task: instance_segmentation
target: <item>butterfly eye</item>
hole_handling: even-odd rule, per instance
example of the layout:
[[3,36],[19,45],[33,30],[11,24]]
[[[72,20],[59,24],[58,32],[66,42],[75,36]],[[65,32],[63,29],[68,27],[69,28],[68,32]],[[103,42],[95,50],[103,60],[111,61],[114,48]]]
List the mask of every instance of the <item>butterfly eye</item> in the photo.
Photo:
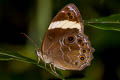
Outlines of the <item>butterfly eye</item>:
[[85,60],[85,56],[80,56],[80,60],[82,61]]

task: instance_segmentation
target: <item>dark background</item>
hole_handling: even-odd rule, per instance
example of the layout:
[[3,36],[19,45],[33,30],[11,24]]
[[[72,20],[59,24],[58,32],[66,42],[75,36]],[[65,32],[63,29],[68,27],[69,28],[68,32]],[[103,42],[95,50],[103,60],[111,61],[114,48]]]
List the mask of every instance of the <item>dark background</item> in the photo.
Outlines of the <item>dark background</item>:
[[[40,39],[42,39],[46,30],[49,25],[52,18],[56,15],[58,11],[66,5],[70,3],[74,3],[78,8],[80,11],[83,18],[83,20],[88,20],[94,18],[99,18],[109,16],[113,14],[119,14],[120,12],[120,0],[0,0],[0,48],[3,49],[18,52],[22,55],[26,56],[30,58],[38,60],[37,59],[37,57],[35,53],[35,48],[33,44],[22,35],[19,33],[23,32],[29,35],[36,43],[40,45]],[[92,45],[95,49],[94,56],[94,58],[91,64],[92,65],[88,67],[82,71],[62,71],[62,72],[66,78],[80,78],[77,80],[120,80],[120,32],[116,31],[110,31],[102,30],[87,26],[85,26],[85,34],[88,35]],[[29,64],[17,61],[0,61],[0,80],[42,80],[55,79],[53,75],[50,74],[44,70],[39,68],[34,65]]]

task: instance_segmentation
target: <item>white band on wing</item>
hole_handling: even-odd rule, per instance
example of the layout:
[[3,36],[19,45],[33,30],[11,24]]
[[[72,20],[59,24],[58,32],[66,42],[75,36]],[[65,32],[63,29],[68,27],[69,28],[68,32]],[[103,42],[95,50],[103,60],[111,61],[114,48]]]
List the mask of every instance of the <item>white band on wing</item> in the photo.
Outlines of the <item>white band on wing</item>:
[[69,28],[70,29],[76,28],[80,30],[78,31],[81,31],[81,24],[74,21],[65,20],[63,21],[56,21],[51,23],[48,29],[50,30],[51,29],[60,28],[65,29]]

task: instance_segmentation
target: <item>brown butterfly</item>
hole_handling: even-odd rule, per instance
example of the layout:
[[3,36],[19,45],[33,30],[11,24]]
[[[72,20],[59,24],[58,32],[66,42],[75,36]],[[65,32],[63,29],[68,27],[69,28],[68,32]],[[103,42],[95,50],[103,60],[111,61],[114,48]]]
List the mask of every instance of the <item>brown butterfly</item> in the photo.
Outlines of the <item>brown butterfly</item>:
[[73,4],[69,4],[63,8],[54,18],[50,24],[44,38],[42,45],[42,49],[37,51],[38,58],[41,59],[46,63],[52,64],[55,67],[64,70],[81,70],[85,68],[86,66],[90,65],[90,63],[93,58],[93,54],[94,50],[91,46],[90,41],[89,41],[87,36],[84,33],[84,27],[82,19],[79,11],[75,5]]

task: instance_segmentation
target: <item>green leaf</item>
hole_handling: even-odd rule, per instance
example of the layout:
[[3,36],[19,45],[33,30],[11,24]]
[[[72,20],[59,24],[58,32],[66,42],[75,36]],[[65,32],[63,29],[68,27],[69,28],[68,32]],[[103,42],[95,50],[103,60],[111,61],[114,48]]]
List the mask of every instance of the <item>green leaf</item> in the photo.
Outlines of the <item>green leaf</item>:
[[120,14],[115,14],[117,15],[113,15],[106,17],[98,18],[89,20],[85,20],[85,23],[84,21],[85,25],[86,25],[96,28],[106,30],[113,30],[120,31]]
[[33,64],[39,67],[44,69],[50,73],[58,78],[63,79],[61,80],[65,80],[60,71],[58,69],[57,72],[58,74],[57,75],[49,69],[45,67],[43,63],[38,64],[37,61],[34,60],[23,56],[17,53],[5,51],[0,50],[0,59],[1,61],[6,60],[16,60],[25,62]]
[[9,61],[7,60],[12,60],[14,58],[8,57],[10,56],[0,55],[0,60],[4,61],[6,60]]

